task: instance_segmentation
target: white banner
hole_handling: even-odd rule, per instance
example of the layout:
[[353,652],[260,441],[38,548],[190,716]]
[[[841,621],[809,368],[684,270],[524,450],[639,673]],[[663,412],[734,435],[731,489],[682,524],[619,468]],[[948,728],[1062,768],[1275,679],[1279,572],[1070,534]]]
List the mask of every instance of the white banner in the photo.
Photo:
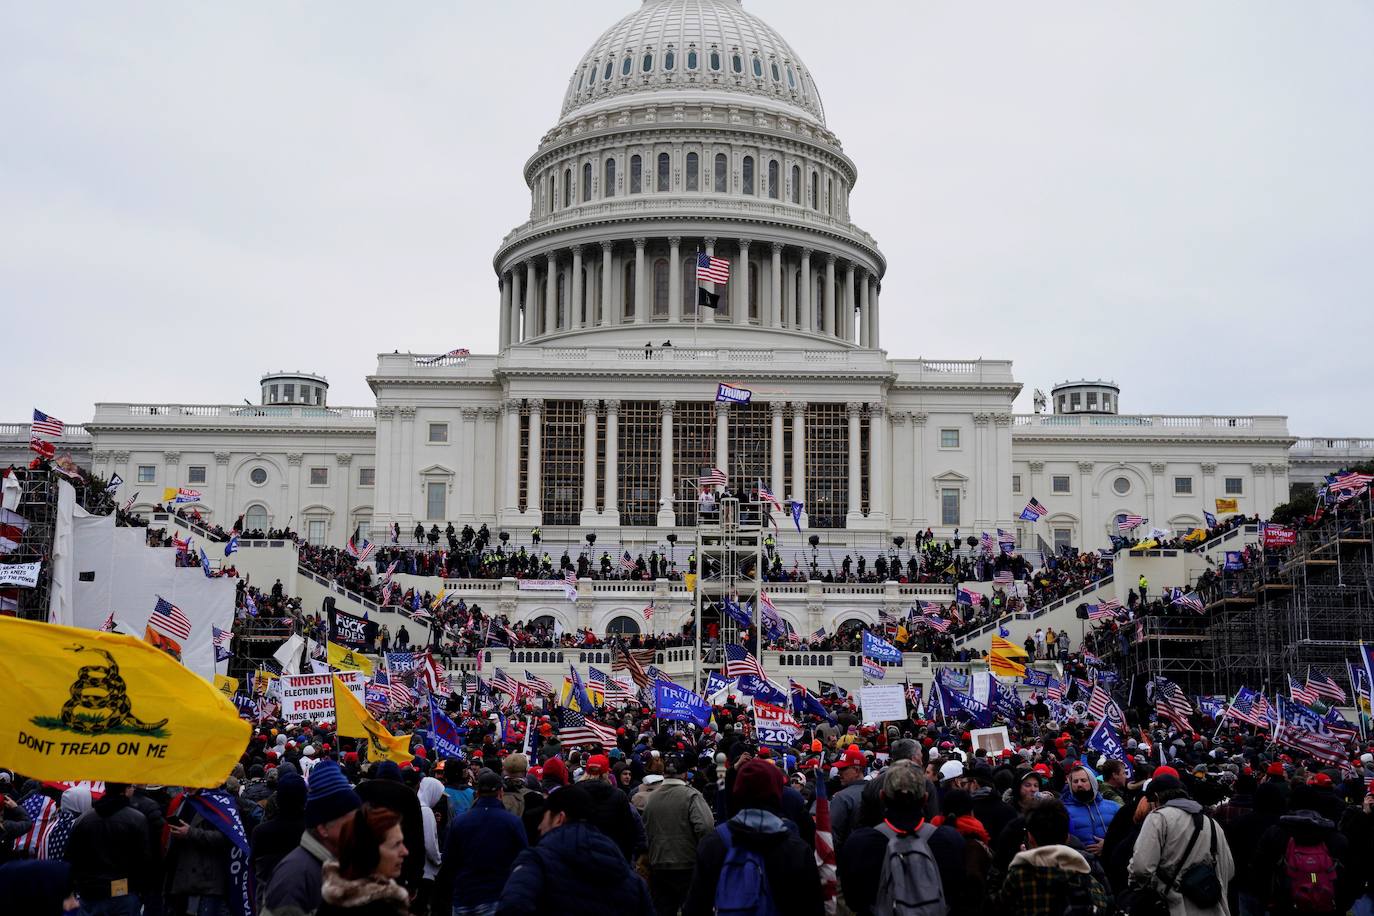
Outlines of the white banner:
[[907,709],[904,688],[900,683],[888,685],[865,685],[861,687],[861,709],[864,722],[878,723],[890,721],[904,721],[907,717]]
[[30,563],[0,565],[0,586],[14,586],[24,588],[35,588],[38,581],[42,560]]
[[518,581],[518,589],[524,591],[564,591],[568,584],[565,580],[560,579],[536,580],[522,579]]
[[288,722],[332,720],[336,717],[333,690],[333,677],[338,676],[361,702],[365,702],[365,679],[360,671],[348,671],[335,674],[314,674],[284,675],[279,678],[281,693],[281,717]]

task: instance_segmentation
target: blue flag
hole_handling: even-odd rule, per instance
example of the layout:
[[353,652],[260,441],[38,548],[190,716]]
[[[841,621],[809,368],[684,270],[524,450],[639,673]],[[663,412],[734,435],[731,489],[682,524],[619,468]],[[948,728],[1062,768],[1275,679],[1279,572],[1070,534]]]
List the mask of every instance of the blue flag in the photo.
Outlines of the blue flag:
[[1008,628],[1003,625],[999,625],[998,632],[999,636],[1005,639],[1010,637],[1010,632]]
[[239,535],[233,534],[225,545],[224,552],[226,558],[239,550]]
[[1109,759],[1120,760],[1124,765],[1128,776],[1132,774],[1132,767],[1119,733],[1109,720],[1111,717],[1104,717],[1085,743],[1087,747],[1096,750]]
[[786,705],[788,699],[786,692],[767,681],[759,678],[755,675],[750,674],[741,676],[738,680],[740,693],[776,705]]
[[708,701],[722,691],[730,689],[733,685],[732,680],[717,672],[709,672],[703,693]]
[[799,717],[806,713],[812,714],[826,719],[832,723],[836,722],[835,717],[823,704],[802,685],[789,678],[789,691],[794,715]]
[[703,728],[709,724],[712,714],[712,708],[707,702],[691,690],[669,681],[660,680],[654,684],[655,716],[660,719],[689,722]]
[[799,501],[793,501],[791,504],[791,513],[794,523],[799,534],[801,534],[800,521],[803,510],[803,503]]
[[901,661],[901,652],[895,646],[865,630],[862,635],[862,656],[882,662],[896,663]]
[[1218,522],[1217,516],[1208,511],[1204,510],[1203,512],[1206,524],[1209,529],[1217,526]]
[[208,556],[202,547],[199,552],[200,562],[201,567],[206,577],[213,577]]
[[1038,689],[1048,687],[1050,678],[1048,671],[1030,668],[1028,667],[1022,683],[1028,686]]
[[429,701],[431,716],[431,738],[436,759],[463,758],[462,734],[456,725],[441,709],[435,698],[432,694]]
[[189,805],[224,835],[231,843],[229,854],[229,870],[233,885],[231,900],[226,902],[230,909],[243,916],[253,916],[253,898],[249,878],[249,841],[234,799],[225,791],[218,789],[210,789],[186,798]]
[[580,676],[576,670],[575,666],[570,665],[571,679],[570,699],[578,703],[578,710],[586,714],[592,713],[594,709]]
[[752,618],[750,612],[745,610],[733,599],[728,596],[723,598],[723,607],[727,615],[742,627],[747,628],[752,626]]

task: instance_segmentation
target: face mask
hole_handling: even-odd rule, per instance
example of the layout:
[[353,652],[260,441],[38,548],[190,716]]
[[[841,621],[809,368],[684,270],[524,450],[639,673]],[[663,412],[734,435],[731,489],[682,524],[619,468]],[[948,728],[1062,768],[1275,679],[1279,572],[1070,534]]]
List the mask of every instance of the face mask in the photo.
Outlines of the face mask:
[[1073,791],[1073,796],[1078,800],[1085,803],[1090,801],[1094,798],[1096,794],[1094,790],[1090,788],[1088,789],[1082,789]]

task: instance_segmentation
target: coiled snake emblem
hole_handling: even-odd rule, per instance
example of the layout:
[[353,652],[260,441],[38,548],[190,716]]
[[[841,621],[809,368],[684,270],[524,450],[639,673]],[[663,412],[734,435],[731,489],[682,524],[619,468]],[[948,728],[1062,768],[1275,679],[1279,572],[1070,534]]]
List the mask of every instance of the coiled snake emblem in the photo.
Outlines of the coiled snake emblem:
[[70,696],[62,707],[61,719],[62,725],[78,733],[96,734],[119,728],[140,732],[157,732],[169,722],[166,718],[153,723],[144,722],[133,715],[125,681],[120,674],[118,665],[108,651],[99,648],[77,647],[70,650],[75,652],[90,651],[104,656],[108,663],[83,666],[79,669],[76,679],[70,688]]

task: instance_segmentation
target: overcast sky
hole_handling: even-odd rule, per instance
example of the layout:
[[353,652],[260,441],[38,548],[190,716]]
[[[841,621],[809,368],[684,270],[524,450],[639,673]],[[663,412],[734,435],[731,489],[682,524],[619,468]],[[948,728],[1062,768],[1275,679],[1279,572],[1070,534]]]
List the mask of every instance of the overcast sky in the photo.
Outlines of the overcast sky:
[[[1071,376],[1115,378],[1125,412],[1288,414],[1295,435],[1374,435],[1369,349],[1374,323],[1374,4],[1355,2],[1004,3],[747,0],[745,7],[777,28],[814,72],[833,128],[860,169],[851,212],[886,252],[882,340],[894,357],[1013,358],[1028,412],[1031,391]],[[528,214],[520,167],[556,120],[568,77],[588,45],[639,1],[556,2],[202,4],[0,2],[0,312],[5,319],[0,421],[24,420],[33,405],[73,423],[88,419],[93,401],[236,402],[255,398],[262,371],[294,367],[327,374],[334,404],[371,404],[365,380],[379,351],[495,350],[499,299],[490,259],[501,237]]]

